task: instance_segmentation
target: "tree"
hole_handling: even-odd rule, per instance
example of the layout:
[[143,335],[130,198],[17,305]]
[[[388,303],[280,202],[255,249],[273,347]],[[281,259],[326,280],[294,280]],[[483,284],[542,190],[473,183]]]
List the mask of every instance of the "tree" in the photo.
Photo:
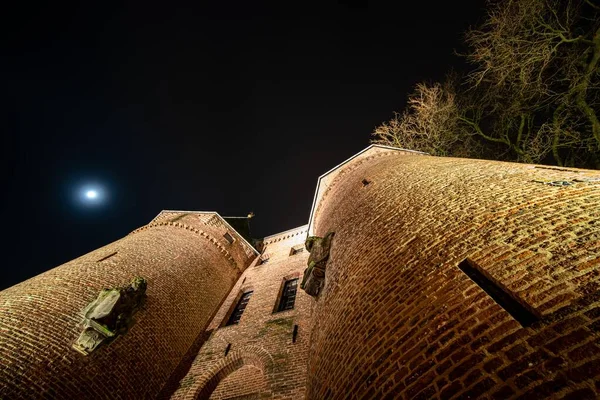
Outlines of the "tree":
[[459,119],[461,111],[457,99],[453,77],[449,77],[444,84],[436,83],[431,84],[419,83],[408,97],[407,106],[403,113],[395,113],[392,119],[377,127],[373,133],[375,143],[385,144],[405,148],[422,151],[438,156],[478,157],[482,155],[478,152],[479,148],[476,143],[471,143],[470,135],[461,132],[462,126]]
[[429,152],[436,155],[470,156],[532,162],[554,162],[558,164],[600,168],[600,122],[598,118],[600,106],[600,17],[600,7],[589,0],[493,0],[488,3],[488,17],[480,26],[467,32],[466,41],[471,50],[465,56],[474,67],[462,80],[449,79],[444,84],[418,84],[409,98],[406,110],[375,130],[376,142],[400,145]]
[[[542,153],[551,151],[556,163],[562,165],[566,159],[570,164],[596,162],[600,148],[600,122],[597,115],[600,104],[598,67],[600,59],[600,32],[599,7],[588,0],[510,0],[490,2],[487,20],[479,28],[467,32],[466,39],[472,50],[466,57],[476,68],[467,75],[467,83],[470,87],[484,89],[501,100],[503,113],[498,115],[500,130],[493,132],[495,139],[501,138],[523,158],[529,153],[521,146],[527,135],[535,135],[534,142]],[[488,96],[482,104],[491,104],[496,100]],[[516,118],[520,123],[511,125],[511,118]],[[511,132],[500,137],[498,132]]]

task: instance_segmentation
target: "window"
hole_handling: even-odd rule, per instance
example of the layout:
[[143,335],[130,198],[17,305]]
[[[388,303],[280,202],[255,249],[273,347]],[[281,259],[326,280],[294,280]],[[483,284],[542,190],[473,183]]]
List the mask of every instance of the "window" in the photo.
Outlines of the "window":
[[482,289],[498,304],[503,308],[516,320],[524,327],[529,326],[540,318],[514,298],[501,287],[486,276],[479,270],[477,265],[468,259],[464,259],[458,266],[468,277]]
[[253,292],[251,291],[243,294],[234,309],[226,324],[226,326],[238,324],[243,313],[246,307]]
[[291,248],[290,255],[290,256],[301,253],[304,251],[304,245],[299,245],[301,246],[296,246]]
[[232,244],[234,242],[234,238],[228,233],[230,232],[226,232],[224,235],[224,238],[229,242],[227,243]]
[[283,288],[280,301],[277,310],[278,312],[288,310],[294,308],[294,305],[296,296],[298,279],[289,280],[285,282]]
[[97,262],[101,262],[106,260],[111,257],[117,254],[117,251],[114,252],[109,254],[102,258],[98,260],[97,261]]
[[268,262],[269,261],[270,255],[268,254],[263,254],[260,258],[256,265],[258,265],[256,266],[262,265]]

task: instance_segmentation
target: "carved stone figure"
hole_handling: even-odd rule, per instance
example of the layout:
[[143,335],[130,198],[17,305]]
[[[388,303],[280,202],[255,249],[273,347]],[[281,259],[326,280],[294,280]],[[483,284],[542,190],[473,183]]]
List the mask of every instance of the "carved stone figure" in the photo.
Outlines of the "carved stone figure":
[[96,299],[89,304],[83,311],[84,321],[84,329],[77,340],[72,347],[84,355],[88,355],[96,349],[103,343],[107,343],[114,339],[117,335],[126,333],[132,322],[132,318],[134,314],[143,303],[147,285],[146,279],[136,276],[128,286],[102,290]]
[[308,267],[304,272],[303,280],[300,286],[308,294],[314,297],[318,295],[321,289],[324,284],[326,264],[328,259],[334,232],[328,232],[323,238],[315,236],[308,237],[305,243],[305,247],[310,253],[308,261]]

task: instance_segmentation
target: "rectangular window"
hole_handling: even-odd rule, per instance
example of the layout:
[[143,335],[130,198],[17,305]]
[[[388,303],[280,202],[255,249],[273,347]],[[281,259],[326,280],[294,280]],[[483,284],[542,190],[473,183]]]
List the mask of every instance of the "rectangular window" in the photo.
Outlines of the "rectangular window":
[[302,245],[300,246],[296,246],[291,248],[290,255],[290,256],[301,253],[304,251],[304,246]]
[[224,238],[229,242],[227,243],[232,244],[234,242],[234,238],[228,233],[230,232],[226,232],[224,235]]
[[262,265],[268,262],[269,260],[269,256],[267,255],[265,256],[261,256],[261,257],[258,262],[257,265],[257,266]]
[[238,324],[243,313],[246,307],[253,292],[251,291],[243,294],[237,304],[226,324],[226,326],[232,325],[234,324]]
[[496,283],[491,280],[480,271],[475,264],[466,259],[461,262],[458,266],[466,275],[482,289],[498,304],[503,308],[516,320],[524,327],[529,326],[540,318],[514,298]]
[[282,292],[281,298],[277,310],[278,312],[287,310],[295,308],[294,307],[296,295],[298,279],[293,279],[285,282]]

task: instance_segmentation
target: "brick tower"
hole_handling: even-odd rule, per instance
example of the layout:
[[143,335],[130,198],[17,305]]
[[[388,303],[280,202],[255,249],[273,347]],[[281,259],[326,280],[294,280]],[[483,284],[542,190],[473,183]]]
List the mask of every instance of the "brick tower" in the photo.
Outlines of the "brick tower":
[[[150,223],[115,242],[19,284],[0,292],[0,399],[31,398],[112,399],[121,398],[154,398],[167,383],[190,347],[199,338],[240,275],[256,255],[255,250],[216,213],[163,212]],[[128,284],[134,277],[142,277],[147,281],[146,300],[133,317],[132,327],[109,344],[100,346],[86,356],[72,348],[83,330],[82,310],[104,289]]]
[[309,399],[388,399],[515,398],[541,398],[588,399],[600,397],[600,346],[600,172],[478,160],[432,157],[374,145],[319,178],[308,234],[322,236],[331,231],[336,232],[326,269],[326,284],[316,300],[311,341],[307,393]]

